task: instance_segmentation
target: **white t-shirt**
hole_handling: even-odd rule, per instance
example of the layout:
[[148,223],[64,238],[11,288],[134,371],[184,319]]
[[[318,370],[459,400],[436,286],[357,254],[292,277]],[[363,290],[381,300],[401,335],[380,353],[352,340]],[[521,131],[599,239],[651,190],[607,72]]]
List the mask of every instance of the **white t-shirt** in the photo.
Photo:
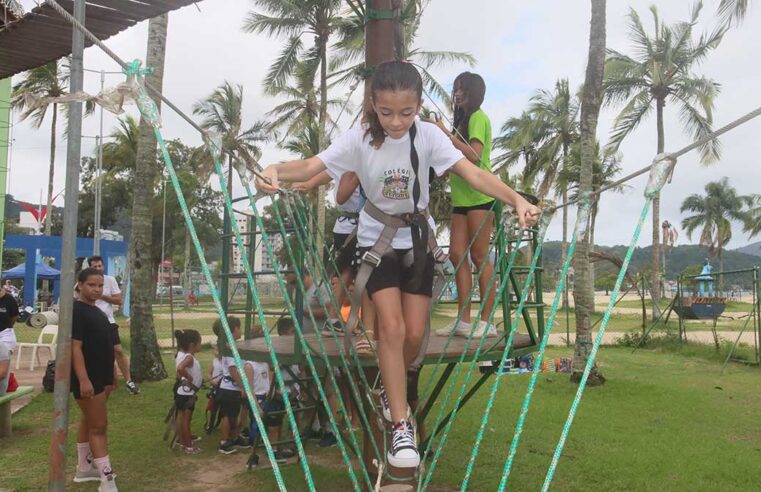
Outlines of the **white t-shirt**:
[[[327,172],[335,183],[333,197],[336,202],[338,208],[341,212],[358,213],[362,210],[363,200],[360,193],[359,186],[354,190],[352,194],[346,202],[342,204],[337,203],[337,193],[341,178],[344,173],[336,174],[328,170]],[[340,215],[336,221],[332,231],[337,234],[351,234],[357,226],[358,219]]]
[[219,383],[224,373],[224,369],[222,360],[216,357],[212,358],[212,366],[211,383],[215,384]]
[[245,361],[245,364],[251,366],[253,371],[253,387],[252,389],[255,395],[268,395],[270,388],[270,381],[269,364],[264,362],[250,361]]
[[300,367],[297,365],[290,365],[290,372],[286,370],[281,365],[281,372],[288,396],[298,398],[300,394],[300,389],[299,384],[294,378],[291,374],[292,372],[296,377],[300,377]]
[[[103,295],[110,296],[121,294],[121,291],[115,277],[108,275],[104,275]],[[115,320],[113,312],[113,305],[110,303],[102,299],[98,299],[96,302],[96,306],[107,316],[110,323],[115,324]]]
[[15,352],[17,345],[17,339],[13,328],[7,328],[0,331],[0,343],[5,343],[8,347],[8,349],[11,353]]
[[[203,380],[202,377],[202,373],[200,363],[193,355],[182,351],[178,351],[175,361],[175,368],[179,367],[180,363],[188,357],[193,358],[193,363],[187,370],[191,377],[191,382],[195,387],[200,388]],[[192,395],[195,393],[181,384],[180,384],[177,390],[177,395]]]
[[224,389],[236,391],[240,391],[240,389],[236,382],[230,377],[230,367],[235,367],[235,361],[233,357],[222,357],[223,371],[223,376],[222,380],[220,384],[220,389]]
[[[409,133],[397,140],[387,136],[380,148],[376,149],[370,145],[370,135],[365,136],[365,128],[359,126],[347,131],[317,156],[335,176],[353,170],[357,175],[368,200],[385,213],[395,215],[413,212],[413,188],[415,176],[411,165]],[[429,200],[429,167],[439,176],[464,157],[440,129],[433,124],[416,120],[417,133],[414,144],[419,158],[418,178],[420,187],[419,210],[426,208]],[[358,246],[369,247],[374,245],[383,228],[381,223],[371,218],[363,209],[360,215],[358,233]],[[412,247],[411,232],[409,228],[400,228],[391,244],[394,249],[408,249]],[[434,227],[433,219],[429,223]]]

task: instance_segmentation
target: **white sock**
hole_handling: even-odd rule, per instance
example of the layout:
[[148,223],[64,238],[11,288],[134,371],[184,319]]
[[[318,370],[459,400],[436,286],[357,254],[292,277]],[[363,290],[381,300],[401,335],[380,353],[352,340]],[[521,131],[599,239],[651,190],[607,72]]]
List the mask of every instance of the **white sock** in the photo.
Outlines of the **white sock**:
[[93,460],[94,466],[98,469],[101,474],[101,478],[103,478],[108,474],[112,473],[111,465],[110,464],[109,455],[100,458],[96,458]]
[[78,465],[78,469],[83,472],[88,471],[92,466],[90,451],[90,447],[89,442],[78,442],[77,445]]

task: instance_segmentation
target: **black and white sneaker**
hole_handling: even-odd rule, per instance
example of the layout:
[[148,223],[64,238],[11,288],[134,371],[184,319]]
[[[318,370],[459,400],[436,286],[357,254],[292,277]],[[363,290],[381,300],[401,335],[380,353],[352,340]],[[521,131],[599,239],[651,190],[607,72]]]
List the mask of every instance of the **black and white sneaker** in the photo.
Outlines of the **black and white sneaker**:
[[334,333],[337,335],[343,335],[344,333],[342,322],[337,319],[333,319],[331,320],[326,320],[323,326],[322,333],[324,335],[330,336]]
[[389,464],[397,468],[415,468],[419,466],[420,462],[420,457],[416,447],[413,427],[407,420],[402,420],[395,425],[393,431],[391,448],[387,454],[387,459]]
[[140,391],[138,387],[134,381],[130,380],[126,381],[125,385],[130,393],[133,395],[137,395],[141,392]]

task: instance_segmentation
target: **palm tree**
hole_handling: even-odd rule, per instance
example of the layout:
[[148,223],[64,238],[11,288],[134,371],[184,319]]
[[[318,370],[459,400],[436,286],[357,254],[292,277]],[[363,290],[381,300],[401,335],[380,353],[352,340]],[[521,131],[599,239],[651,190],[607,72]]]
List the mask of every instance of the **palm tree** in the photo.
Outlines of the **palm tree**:
[[747,212],[747,216],[745,222],[744,231],[749,233],[750,237],[754,236],[761,233],[761,195],[752,195],[752,202]]
[[[145,119],[141,117],[137,144],[132,212],[132,233],[130,253],[132,310],[130,324],[132,377],[138,381],[145,380],[160,380],[166,378],[167,374],[158,347],[152,310],[155,287],[153,272],[154,264],[152,255],[153,245],[153,206],[158,167],[156,149],[157,144],[153,129]],[[152,67],[153,71],[146,76],[146,82],[158,90],[162,91],[165,60],[168,14],[164,14],[149,20],[148,43],[146,61],[147,66]]]
[[[319,68],[319,107],[318,114],[320,145],[321,150],[327,147],[326,128],[328,117],[328,49],[331,37],[336,30],[340,19],[342,0],[310,0],[298,2],[275,0],[255,0],[255,4],[266,13],[250,12],[244,20],[243,30],[247,32],[264,33],[274,37],[287,37],[287,42],[279,57],[272,65],[265,79],[265,89],[274,95],[295,72],[300,61],[304,61],[310,69],[313,78]],[[325,189],[323,185],[318,188],[317,203],[317,225],[324,232],[325,222]],[[311,35],[314,39],[314,45],[309,49],[305,49],[302,40],[303,35]],[[318,254],[322,254],[323,243],[318,240]]]
[[[429,51],[414,46],[421,23],[423,13],[430,0],[401,0],[402,21],[404,30],[404,45],[401,49],[405,54],[405,58],[415,63],[421,74],[426,89],[431,95],[440,99],[447,107],[451,107],[451,98],[449,92],[431,73],[432,68],[454,63],[471,67],[475,66],[476,60],[470,53],[453,51]],[[334,65],[336,69],[330,76],[337,78],[337,82],[350,80],[367,73],[364,60],[366,13],[361,4],[348,15],[342,16],[338,26],[340,39],[335,45],[337,52]]]
[[[261,156],[261,149],[256,143],[267,140],[266,132],[268,125],[262,121],[255,122],[252,126],[245,128],[242,120],[243,104],[243,85],[234,85],[226,81],[207,97],[195,103],[193,107],[193,113],[204,118],[200,126],[206,130],[221,136],[222,140],[221,152],[228,155],[228,172],[232,167],[233,158],[242,158],[249,167],[254,167],[256,162]],[[205,165],[198,165],[201,176],[200,182],[205,182],[213,172],[214,163],[208,159]],[[228,176],[228,191],[231,191],[230,176]]]
[[[663,153],[665,148],[664,119],[664,109],[667,103],[673,104],[679,109],[680,119],[685,130],[696,140],[706,136],[712,132],[712,115],[715,99],[719,91],[719,85],[711,79],[695,75],[691,70],[719,45],[726,28],[721,27],[694,40],[693,31],[703,4],[699,1],[692,10],[690,20],[669,26],[662,23],[654,6],[650,8],[653,18],[655,30],[652,34],[646,31],[637,12],[630,8],[629,25],[634,55],[630,56],[614,50],[609,50],[605,70],[605,103],[611,105],[625,105],[615,120],[610,145],[614,149],[648,116],[655,106],[657,129],[657,154]],[[660,195],[652,201],[652,258],[653,316],[655,316],[660,297]],[[700,148],[703,163],[709,163],[718,159],[720,151],[719,140],[712,140]]]
[[12,106],[20,112],[20,122],[31,117],[33,127],[41,128],[50,107],[51,111],[51,124],[50,157],[48,178],[47,211],[45,219],[44,231],[46,235],[51,235],[53,189],[55,169],[56,143],[58,111],[58,102],[28,105],[29,98],[55,98],[67,94],[67,89],[69,74],[65,65],[57,60],[28,71],[24,80],[14,86],[11,101]]
[[[682,227],[690,240],[695,231],[700,229],[699,244],[707,249],[709,255],[718,257],[719,263],[719,272],[723,271],[723,252],[727,243],[732,237],[732,220],[747,222],[748,214],[744,207],[751,207],[754,199],[750,196],[738,195],[737,191],[728,183],[728,178],[724,177],[718,181],[705,184],[705,195],[693,194],[685,198],[681,206],[680,212],[689,212],[693,214],[682,219]],[[721,277],[718,284],[721,291]]]
[[[276,130],[285,129],[286,138],[290,135],[299,134],[305,129],[317,124],[319,120],[319,94],[315,91],[313,74],[306,63],[300,62],[295,70],[291,82],[283,86],[274,88],[274,95],[287,99],[267,113],[267,117],[270,118],[270,128]],[[342,105],[343,101],[336,99],[327,99],[328,108],[336,108]],[[328,123],[334,123],[329,113],[326,115]],[[319,152],[319,145],[314,155]],[[317,128],[319,138],[319,125]]]
[[746,16],[750,7],[750,0],[721,0],[716,12],[727,26],[737,24],[743,20]]
[[[605,0],[592,0],[588,61],[584,86],[581,98],[580,121],[580,178],[579,193],[591,192],[593,188],[593,168],[595,157],[596,133],[600,108],[603,100],[603,76],[605,60],[606,28],[605,16],[606,6]],[[576,320],[576,335],[573,368],[571,380],[575,382],[580,381],[592,348],[590,315],[594,302],[594,295],[589,254],[590,233],[583,238],[579,241],[574,259],[574,293]],[[595,364],[588,378],[588,384],[595,385],[604,383],[605,379]]]
[[541,170],[540,143],[546,139],[546,130],[541,121],[525,110],[519,117],[511,117],[501,126],[500,135],[494,139],[493,147],[504,152],[494,159],[494,170],[509,169],[523,161],[523,168],[517,181],[520,189],[526,192],[531,192],[534,188],[535,179]]

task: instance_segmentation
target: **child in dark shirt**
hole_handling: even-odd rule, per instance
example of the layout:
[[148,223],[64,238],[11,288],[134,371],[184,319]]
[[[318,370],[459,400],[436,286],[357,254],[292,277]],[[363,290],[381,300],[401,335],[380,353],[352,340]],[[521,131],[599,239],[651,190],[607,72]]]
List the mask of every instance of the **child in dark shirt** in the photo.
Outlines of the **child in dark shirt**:
[[107,443],[107,421],[106,388],[113,385],[114,349],[111,324],[106,316],[95,304],[102,294],[104,280],[103,273],[90,267],[81,271],[78,277],[79,300],[74,301],[72,323],[72,360],[71,391],[82,413],[79,428],[77,442],[78,462],[74,482],[100,481],[99,492],[116,492],[115,475],[110,464]]

